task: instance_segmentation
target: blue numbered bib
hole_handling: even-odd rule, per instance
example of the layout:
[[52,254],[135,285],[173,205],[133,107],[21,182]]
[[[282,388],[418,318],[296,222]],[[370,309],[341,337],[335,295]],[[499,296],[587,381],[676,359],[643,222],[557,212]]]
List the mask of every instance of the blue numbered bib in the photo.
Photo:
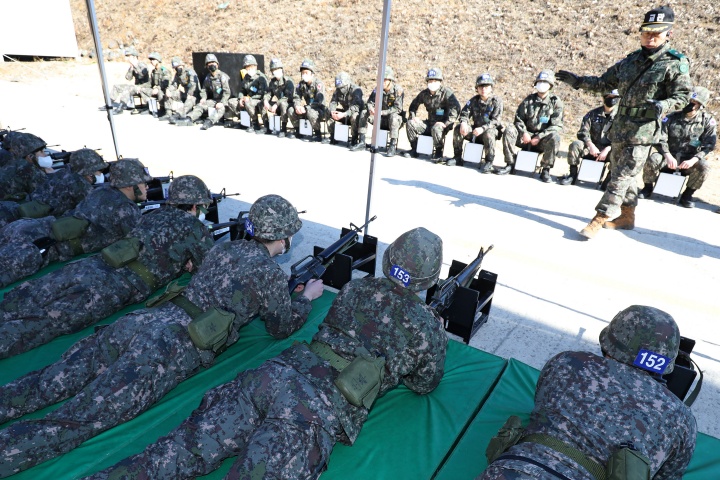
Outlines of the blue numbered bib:
[[439,116],[443,116],[444,114],[444,109],[437,109],[436,111],[436,115]]
[[257,87],[253,86],[251,86],[250,89],[253,92],[257,92]]
[[633,363],[635,366],[659,375],[663,375],[666,369],[671,362],[670,358],[654,352],[645,349],[641,349],[638,354]]
[[397,279],[401,281],[406,288],[411,280],[410,274],[405,271],[404,269],[397,265],[393,265],[390,269],[390,276]]
[[545,116],[541,116],[539,119],[539,122],[543,124],[548,123],[549,121],[549,117]]
[[254,225],[252,221],[248,218],[245,218],[245,229],[247,233],[251,236],[254,236]]
[[701,146],[701,142],[697,139],[694,139],[688,144],[693,147],[697,147]]

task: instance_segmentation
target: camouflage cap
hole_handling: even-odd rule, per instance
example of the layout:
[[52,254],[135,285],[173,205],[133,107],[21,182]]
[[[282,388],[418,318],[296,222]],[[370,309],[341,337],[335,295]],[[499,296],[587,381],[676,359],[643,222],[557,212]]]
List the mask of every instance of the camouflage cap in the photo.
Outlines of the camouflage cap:
[[112,186],[119,188],[133,186],[148,182],[153,179],[148,172],[147,168],[137,159],[131,158],[124,158],[110,164],[110,182]]
[[170,205],[206,205],[212,203],[211,194],[205,183],[198,177],[191,175],[186,175],[175,178],[170,184],[166,203]]
[[23,158],[40,150],[46,147],[46,142],[40,138],[30,133],[17,133],[11,137],[9,150],[12,155],[18,158]]
[[476,86],[487,85],[494,85],[494,80],[492,76],[488,73],[483,73],[477,77],[476,82]]
[[272,71],[278,69],[283,68],[283,66],[281,60],[277,58],[272,58],[274,59],[271,59],[269,68],[271,72]]
[[252,223],[253,234],[255,238],[267,240],[278,240],[290,237],[300,230],[302,223],[298,216],[297,211],[290,202],[278,195],[266,195],[258,199],[252,206],[247,219]]
[[304,59],[301,64],[300,67],[300,71],[305,70],[309,70],[314,73],[316,68],[315,64],[312,60],[308,59]]
[[706,106],[710,99],[710,92],[707,88],[703,87],[696,86],[693,88],[693,92],[690,96],[690,100],[694,101],[698,103],[703,106]]
[[160,54],[157,52],[153,52],[149,54],[148,57],[151,60],[157,60],[158,62],[162,62],[162,58]]
[[245,55],[243,59],[243,63],[242,64],[243,68],[250,65],[255,65],[257,67],[258,63],[256,59],[253,55]]
[[438,80],[442,81],[443,80],[443,76],[441,68],[433,67],[428,70],[428,71],[426,75],[426,81],[434,80]]
[[680,342],[680,335],[678,326],[672,317],[664,311],[648,306],[633,305],[619,312],[607,326],[600,333],[599,340],[602,352],[615,360],[632,366],[642,348],[670,358],[670,363],[665,370],[665,374],[671,373],[674,367],[674,361],[677,356]]
[[214,62],[219,64],[217,57],[214,54],[210,53],[206,55],[205,60],[205,62],[206,66],[208,63]]
[[346,86],[350,84],[351,83],[351,79],[349,74],[345,72],[340,72],[335,78],[335,86],[338,87]]
[[81,175],[92,175],[97,171],[105,169],[108,165],[100,155],[95,150],[84,148],[71,153],[69,160],[69,164],[72,171]]
[[138,52],[135,48],[131,46],[132,47],[127,47],[124,52],[125,56],[134,56],[139,57],[139,53]]
[[[425,290],[437,282],[442,264],[442,238],[422,227],[418,227],[402,234],[385,250],[382,262],[382,271],[388,279],[415,292]],[[407,275],[398,274],[396,267]]]
[[538,75],[535,80],[534,85],[542,81],[546,82],[553,86],[555,85],[556,81],[554,72],[551,70],[542,70]]
[[640,32],[654,32],[661,33],[670,30],[674,24],[674,12],[670,6],[662,6],[653,9],[646,13],[643,21],[640,27]]
[[395,77],[393,68],[389,66],[386,66],[385,70],[384,79],[395,80]]
[[174,68],[180,66],[184,66],[184,63],[181,57],[175,56],[176,57],[172,57],[171,64],[172,67]]

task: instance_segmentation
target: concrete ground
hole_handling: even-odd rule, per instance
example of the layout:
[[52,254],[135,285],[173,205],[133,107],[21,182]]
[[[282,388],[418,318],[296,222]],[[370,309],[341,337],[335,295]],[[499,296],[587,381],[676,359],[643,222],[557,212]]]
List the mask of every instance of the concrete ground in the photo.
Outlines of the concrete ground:
[[[528,176],[481,175],[475,168],[434,165],[428,161],[376,155],[371,214],[379,216],[368,232],[380,240],[380,256],[386,245],[407,229],[422,225],[444,238],[444,277],[452,258],[468,263],[482,246],[495,245],[482,266],[499,277],[489,321],[470,342],[473,346],[504,357],[514,357],[539,369],[555,353],[573,348],[598,352],[597,336],[617,312],[632,304],[652,305],[673,314],[683,335],[697,340],[693,357],[705,372],[704,388],[693,408],[701,431],[720,438],[720,339],[718,290],[720,265],[719,218],[707,204],[692,210],[682,209],[667,199],[642,200],[637,209],[637,225],[634,231],[601,231],[593,241],[584,241],[577,233],[591,217],[601,193],[591,187],[548,185]],[[340,227],[364,222],[372,154],[348,152],[345,148],[256,135],[217,127],[203,132],[197,127],[174,127],[145,115],[131,116],[127,112],[115,118],[120,152],[125,157],[139,157],[155,176],[197,174],[215,191],[240,192],[241,196],[223,201],[220,220],[226,220],[266,193],[282,194],[301,210],[304,227],[294,240],[291,255],[281,261],[285,268],[311,252],[313,245],[327,246],[338,237]],[[103,104],[96,66],[86,65],[73,69],[74,74],[35,76],[30,80],[0,76],[0,120],[5,126],[26,129],[69,151],[81,147],[100,148],[108,160],[115,157],[106,115],[96,109]],[[121,64],[109,64],[110,82],[119,81],[126,68]],[[568,167],[561,158],[552,175],[562,175]]]

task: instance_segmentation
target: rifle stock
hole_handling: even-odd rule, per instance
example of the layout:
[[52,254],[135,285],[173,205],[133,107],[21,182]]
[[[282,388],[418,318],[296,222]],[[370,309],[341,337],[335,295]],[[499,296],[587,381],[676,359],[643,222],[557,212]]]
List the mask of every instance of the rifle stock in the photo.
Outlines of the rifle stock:
[[460,272],[456,275],[445,280],[436,290],[429,304],[430,307],[435,309],[440,314],[450,306],[459,287],[463,287],[467,288],[480,270],[485,255],[495,247],[492,244],[486,251],[482,247],[477,257]]

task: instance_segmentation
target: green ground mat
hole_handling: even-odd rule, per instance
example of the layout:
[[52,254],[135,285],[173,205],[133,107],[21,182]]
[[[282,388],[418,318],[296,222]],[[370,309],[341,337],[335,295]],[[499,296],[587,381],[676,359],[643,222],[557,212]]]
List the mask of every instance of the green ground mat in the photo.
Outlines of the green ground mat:
[[[526,422],[534,405],[534,391],[540,371],[511,358],[506,369],[484,405],[456,446],[439,472],[434,478],[438,480],[450,480],[475,479],[486,467],[485,449],[488,443],[510,415],[518,415]],[[703,434],[698,434],[696,449],[692,460],[683,478],[687,480],[707,480],[720,478],[720,440]]]

